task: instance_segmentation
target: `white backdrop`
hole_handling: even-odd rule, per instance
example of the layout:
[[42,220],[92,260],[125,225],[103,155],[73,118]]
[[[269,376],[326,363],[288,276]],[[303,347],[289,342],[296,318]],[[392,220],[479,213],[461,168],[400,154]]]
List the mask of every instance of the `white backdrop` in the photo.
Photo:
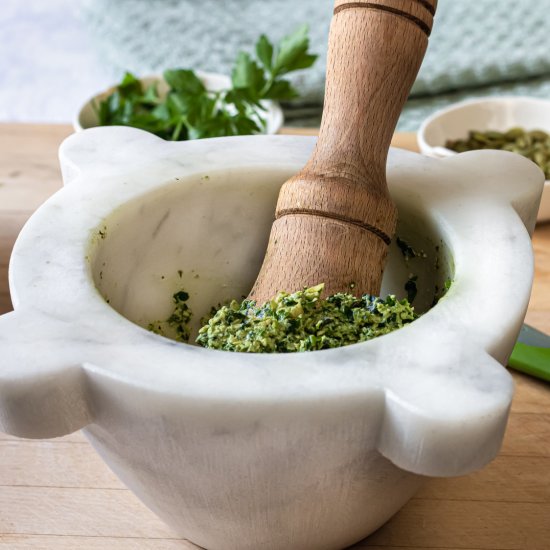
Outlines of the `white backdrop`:
[[94,93],[117,79],[99,64],[84,26],[77,17],[79,0],[0,0],[0,121],[43,122],[69,122],[81,103]]

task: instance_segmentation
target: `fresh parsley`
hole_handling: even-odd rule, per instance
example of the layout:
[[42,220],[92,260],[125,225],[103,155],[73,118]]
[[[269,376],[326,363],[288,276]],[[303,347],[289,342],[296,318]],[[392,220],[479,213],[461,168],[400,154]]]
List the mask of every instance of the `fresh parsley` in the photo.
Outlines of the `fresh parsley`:
[[263,100],[287,101],[299,96],[298,92],[284,76],[292,72],[308,68],[314,64],[317,56],[309,52],[308,26],[304,25],[291,34],[283,38],[278,45],[274,45],[262,34],[255,45],[255,57],[248,52],[239,52],[231,73],[231,88],[214,92],[207,89],[194,71],[187,69],[167,69],[163,75],[169,89],[165,98],[159,95],[157,82],[145,87],[136,76],[127,72],[112,94],[94,106],[100,125],[124,125],[142,129],[168,140],[178,141],[203,138],[254,134],[266,129],[266,111]]

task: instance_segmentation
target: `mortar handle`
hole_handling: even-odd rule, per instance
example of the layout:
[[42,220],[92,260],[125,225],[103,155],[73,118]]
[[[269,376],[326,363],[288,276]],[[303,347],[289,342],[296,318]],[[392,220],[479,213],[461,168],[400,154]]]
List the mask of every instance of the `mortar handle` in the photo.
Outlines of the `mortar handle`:
[[93,416],[88,403],[86,378],[81,359],[83,342],[74,339],[70,333],[70,324],[43,313],[37,308],[28,309],[21,308],[0,316],[0,432],[5,432],[15,436],[33,439],[59,437],[81,429],[93,421]]
[[296,291],[304,286],[326,282],[326,293],[340,292],[353,282],[357,294],[379,292],[388,246],[395,230],[397,212],[387,190],[385,170],[388,151],[398,118],[417,74],[427,47],[437,0],[382,0],[360,1],[336,0],[330,31],[324,109],[318,141],[312,156],[304,168],[282,187],[277,206],[276,217],[262,270],[250,297],[262,302],[280,290]]

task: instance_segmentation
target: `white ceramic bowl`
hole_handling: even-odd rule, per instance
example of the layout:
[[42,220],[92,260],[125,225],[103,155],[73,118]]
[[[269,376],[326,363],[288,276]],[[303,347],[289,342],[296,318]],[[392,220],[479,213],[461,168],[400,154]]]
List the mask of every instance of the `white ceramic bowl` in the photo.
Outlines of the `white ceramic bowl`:
[[[467,137],[469,130],[489,130],[504,131],[517,126],[522,127],[528,130],[539,129],[550,134],[550,101],[541,99],[522,97],[501,97],[497,98],[474,99],[455,104],[447,108],[437,111],[423,122],[418,132],[418,141],[421,152],[429,156],[441,158],[456,155],[454,151],[445,148],[445,144],[448,139],[454,140]],[[550,220],[550,181],[546,180],[537,219],[540,222]]]
[[[96,114],[93,107],[93,101],[97,102],[111,95],[116,86],[113,86],[95,95],[86,102],[78,112],[73,120],[73,126],[76,132],[86,129],[99,126]],[[267,126],[265,134],[276,134],[282,126],[284,121],[284,117],[282,109],[277,102],[269,100],[262,102],[266,109]],[[231,82],[229,77],[221,74],[196,71],[196,73],[203,82],[207,89],[212,91],[216,91],[228,88]],[[162,76],[156,75],[151,75],[139,79],[145,87],[157,81],[159,94],[163,96],[167,93],[168,87]]]
[[[149,322],[169,316],[172,293],[185,287],[197,320],[219,301],[247,294],[262,263],[280,185],[303,166],[315,145],[314,137],[253,136],[170,143],[133,128],[97,128],[74,134],[62,144],[60,155],[65,186],[36,212],[19,235],[10,262],[10,285],[15,311],[0,317],[0,430],[25,438],[57,437],[80,428],[113,471],[176,532],[209,550],[335,550],[352,544],[382,525],[409,499],[428,476],[460,476],[486,465],[500,449],[513,391],[512,379],[504,367],[515,342],[528,304],[533,274],[533,259],[530,240],[543,182],[539,169],[520,156],[498,151],[478,151],[439,161],[401,150],[389,151],[388,184],[399,211],[398,235],[427,255],[407,262],[396,245],[392,243],[382,289],[403,296],[409,273],[418,274],[417,308],[426,314],[400,330],[370,341],[334,350],[289,354],[243,354],[209,350],[168,340],[144,329]],[[430,310],[434,295],[450,275],[455,279],[450,291]]]

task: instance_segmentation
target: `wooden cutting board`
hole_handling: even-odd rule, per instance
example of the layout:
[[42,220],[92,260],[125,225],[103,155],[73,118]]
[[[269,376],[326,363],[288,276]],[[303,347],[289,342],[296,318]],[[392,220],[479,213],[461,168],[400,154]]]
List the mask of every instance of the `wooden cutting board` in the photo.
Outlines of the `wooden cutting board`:
[[[433,479],[389,522],[369,538],[353,547],[379,550],[550,550],[550,385],[514,373],[517,391],[503,448],[497,459],[479,473],[452,479]],[[0,433],[0,549],[11,550],[35,549],[48,550],[190,550],[198,547],[179,538],[139,502],[108,469],[80,433],[53,440],[41,441],[22,440]],[[24,222],[41,203],[61,186],[56,150],[63,138],[72,132],[68,125],[0,124],[0,313],[11,309],[7,284],[7,262],[15,239]],[[536,276],[527,322],[550,334],[550,223],[538,227],[533,238],[536,260]],[[414,134],[396,134],[393,145],[413,150],[417,148]],[[286,129],[287,133],[316,133],[312,131]]]

